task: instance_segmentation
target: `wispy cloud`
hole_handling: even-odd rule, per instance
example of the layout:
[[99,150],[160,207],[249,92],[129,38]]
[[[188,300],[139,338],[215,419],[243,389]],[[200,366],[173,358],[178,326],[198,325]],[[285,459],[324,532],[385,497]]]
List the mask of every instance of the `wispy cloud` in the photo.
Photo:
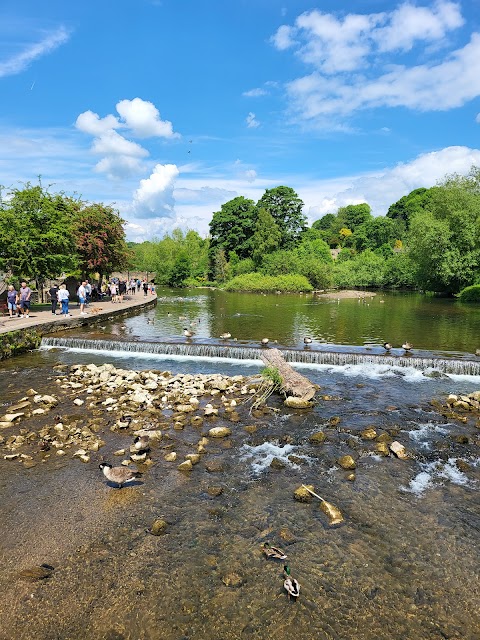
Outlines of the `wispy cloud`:
[[247,115],[247,116],[245,121],[247,125],[247,128],[256,128],[260,126],[260,122],[256,119],[256,117],[255,113],[251,112]]
[[20,52],[3,61],[0,61],[0,77],[15,75],[20,73],[27,68],[37,59],[52,52],[60,46],[64,44],[69,40],[71,31],[62,26],[53,32],[46,35],[43,39],[36,43],[30,45]]
[[450,34],[464,25],[459,4],[448,0],[438,0],[429,7],[419,7],[407,2],[388,12],[365,14],[348,14],[341,17],[332,13],[324,13],[316,9],[299,15],[292,25],[282,25],[270,40],[279,51],[291,50],[311,70],[308,74],[293,80],[286,85],[292,119],[318,128],[335,129],[345,127],[346,118],[359,110],[399,106],[420,111],[448,110],[460,106],[480,95],[480,76],[477,71],[480,54],[480,34],[473,32],[467,45],[451,51]]
[[262,88],[255,88],[248,91],[243,92],[242,95],[245,97],[259,97],[264,96],[268,94],[267,90],[266,90]]

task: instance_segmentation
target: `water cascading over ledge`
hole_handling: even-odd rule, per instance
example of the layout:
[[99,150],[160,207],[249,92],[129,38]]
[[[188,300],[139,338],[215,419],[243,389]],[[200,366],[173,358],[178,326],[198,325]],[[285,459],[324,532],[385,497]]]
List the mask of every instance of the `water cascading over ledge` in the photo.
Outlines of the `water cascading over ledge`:
[[[263,349],[238,345],[237,346],[194,343],[144,342],[80,339],[76,338],[42,338],[40,348],[66,348],[80,351],[93,351],[141,353],[189,357],[224,358],[242,360],[256,360],[260,362]],[[365,354],[350,352],[280,349],[285,361],[294,364],[312,364],[340,366],[369,364],[402,367],[412,367],[422,371],[433,369],[447,374],[466,375],[480,375],[480,361],[462,359],[434,357],[399,356],[379,354]]]

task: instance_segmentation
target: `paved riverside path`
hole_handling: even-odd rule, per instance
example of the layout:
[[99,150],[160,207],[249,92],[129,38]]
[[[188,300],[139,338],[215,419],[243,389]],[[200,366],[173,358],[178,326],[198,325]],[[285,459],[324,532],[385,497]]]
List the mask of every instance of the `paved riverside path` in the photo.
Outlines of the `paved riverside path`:
[[53,315],[50,309],[42,310],[32,310],[28,319],[23,317],[10,319],[9,315],[4,315],[0,320],[0,334],[26,329],[34,329],[39,331],[42,335],[70,329],[85,325],[96,323],[100,320],[104,321],[113,316],[125,315],[136,310],[153,306],[157,303],[157,295],[149,293],[146,298],[142,290],[134,295],[126,296],[123,302],[113,303],[109,300],[92,302],[86,307],[87,315],[80,315],[80,310],[77,302],[71,302],[69,306],[71,316],[61,315],[57,306],[57,315]]

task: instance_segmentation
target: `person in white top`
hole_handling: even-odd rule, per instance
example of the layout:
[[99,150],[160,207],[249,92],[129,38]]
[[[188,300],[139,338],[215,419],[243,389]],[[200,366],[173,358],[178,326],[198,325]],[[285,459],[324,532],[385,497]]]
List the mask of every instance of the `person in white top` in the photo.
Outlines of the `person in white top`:
[[77,293],[80,306],[80,315],[86,315],[85,310],[85,305],[87,298],[86,285],[86,281],[82,281],[82,282],[78,289]]

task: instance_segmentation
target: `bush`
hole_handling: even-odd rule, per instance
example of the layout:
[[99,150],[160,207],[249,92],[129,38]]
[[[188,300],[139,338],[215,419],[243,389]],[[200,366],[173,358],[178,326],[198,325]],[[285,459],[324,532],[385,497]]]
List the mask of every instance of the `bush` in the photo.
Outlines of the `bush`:
[[263,292],[272,292],[276,291],[289,292],[306,292],[312,290],[312,286],[305,277],[295,273],[276,276],[270,276],[255,272],[253,273],[243,274],[235,277],[227,283],[224,288],[228,291]]
[[475,302],[480,303],[480,284],[474,285],[466,287],[459,293],[458,297],[461,302]]

